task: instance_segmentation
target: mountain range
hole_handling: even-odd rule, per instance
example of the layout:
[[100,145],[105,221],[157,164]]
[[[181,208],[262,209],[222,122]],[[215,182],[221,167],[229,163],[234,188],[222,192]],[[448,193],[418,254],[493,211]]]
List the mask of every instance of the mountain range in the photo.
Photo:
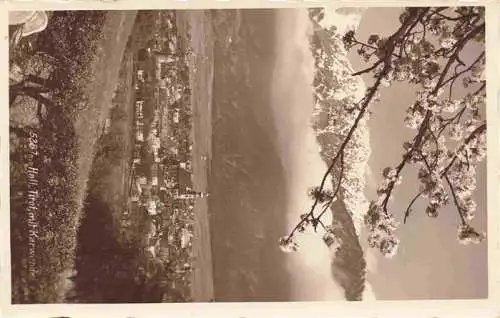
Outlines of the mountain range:
[[[366,87],[361,78],[350,76],[354,71],[347,57],[347,52],[343,44],[342,38],[346,31],[355,29],[359,23],[365,9],[355,8],[343,8],[328,12],[322,8],[309,9],[309,18],[314,27],[310,40],[310,48],[314,58],[315,70],[313,85],[314,107],[311,123],[320,146],[320,156],[329,166],[346,136],[356,117],[355,105],[364,97]],[[359,239],[364,216],[369,206],[364,194],[370,149],[369,132],[366,119],[364,117],[345,148],[343,166],[337,164],[331,173],[334,190],[341,174],[341,185],[338,198],[331,206],[334,233],[341,245],[336,251],[332,261],[331,269],[334,279],[344,288],[346,300],[362,300],[365,291],[367,266],[363,249]]]

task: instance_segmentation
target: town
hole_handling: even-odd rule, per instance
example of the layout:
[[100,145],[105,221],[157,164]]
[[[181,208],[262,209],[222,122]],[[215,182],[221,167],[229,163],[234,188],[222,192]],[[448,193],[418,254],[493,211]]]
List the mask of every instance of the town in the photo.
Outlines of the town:
[[[192,269],[191,254],[195,200],[207,197],[208,193],[192,189],[191,173],[192,127],[191,97],[187,59],[191,51],[185,38],[181,40],[176,29],[175,14],[171,11],[157,13],[157,31],[146,47],[142,48],[138,51],[134,67],[135,84],[134,127],[134,145],[128,184],[128,201],[124,202],[122,227],[124,231],[134,222],[133,214],[148,218],[149,228],[143,241],[144,251],[152,263],[167,264],[175,271],[167,281],[169,291],[184,290],[189,287],[189,274]],[[163,301],[172,301],[172,294],[165,293]]]

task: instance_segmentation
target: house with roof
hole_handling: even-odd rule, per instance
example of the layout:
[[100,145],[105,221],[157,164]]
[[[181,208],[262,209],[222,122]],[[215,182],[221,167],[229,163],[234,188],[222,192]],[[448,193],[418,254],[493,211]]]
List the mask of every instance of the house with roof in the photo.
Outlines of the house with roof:
[[155,163],[159,163],[161,162],[161,158],[159,154],[159,151],[161,147],[161,142],[160,138],[155,136],[156,137],[151,138],[151,146],[153,154],[154,161]]
[[177,49],[177,42],[176,38],[172,38],[168,43],[168,48],[171,53],[175,53]]
[[151,185],[154,186],[158,186],[158,178],[157,176],[153,176],[152,178]]
[[154,55],[156,64],[156,76],[157,80],[161,80],[162,78],[162,69],[165,67],[169,68],[171,67],[175,67],[178,61],[178,57],[170,55],[167,55],[157,51],[154,51]]
[[146,250],[152,257],[156,257],[156,250],[154,246],[148,246],[146,249]]
[[145,81],[144,74],[144,70],[140,69],[138,69],[137,72],[137,77],[138,81],[143,82]]
[[188,229],[184,228],[181,231],[180,238],[181,244],[181,248],[186,248],[190,246],[193,235]]
[[198,192],[190,190],[186,190],[185,192],[177,192],[174,196],[175,199],[186,200],[191,200],[200,198],[204,198],[209,196],[209,194],[204,192]]
[[[162,90],[162,91],[168,87],[170,83],[170,80],[167,78],[162,78],[159,83],[160,90],[161,88]],[[161,91],[160,93],[162,93]]]
[[156,258],[160,249],[160,244],[158,239],[154,244],[147,247],[146,250],[153,258]]
[[161,139],[159,137],[155,136],[152,138],[151,139],[151,146],[153,150],[159,150],[161,147]]
[[141,185],[142,185],[142,186],[147,184],[147,178],[144,176],[140,176],[136,179],[137,181],[136,182]]
[[143,119],[144,103],[144,101],[136,101],[135,107],[136,115],[136,119]]
[[144,142],[144,135],[142,130],[137,130],[136,133],[136,141],[140,142]]
[[158,252],[158,256],[163,258],[167,258],[171,256],[171,249],[167,247],[163,246],[161,246]]
[[110,118],[106,118],[103,129],[103,134],[108,134],[110,129],[111,124],[111,120]]
[[179,166],[182,170],[183,169],[187,171],[191,171],[192,170],[191,161],[187,160],[189,161],[181,162],[180,161]]
[[176,156],[179,154],[178,148],[174,145],[173,145],[169,147],[168,150],[170,153]]
[[156,200],[150,200],[147,202],[147,206],[146,208],[149,215],[158,215],[157,204]]
[[154,223],[153,224],[151,221],[150,226],[148,233],[148,237],[150,238],[154,238],[152,237],[156,236],[158,228],[157,227]]
[[173,112],[173,121],[175,124],[179,124],[180,120],[180,116],[178,108],[177,110],[176,108]]

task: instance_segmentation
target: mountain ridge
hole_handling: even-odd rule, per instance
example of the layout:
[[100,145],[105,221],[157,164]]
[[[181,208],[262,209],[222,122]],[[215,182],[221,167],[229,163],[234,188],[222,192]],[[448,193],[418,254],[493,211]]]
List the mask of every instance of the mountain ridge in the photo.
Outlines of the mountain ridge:
[[[320,148],[320,155],[328,165],[335,155],[356,117],[355,105],[363,96],[366,89],[361,79],[349,76],[353,73],[342,39],[343,32],[356,27],[360,20],[363,9],[352,12],[348,10],[333,12],[334,16],[348,16],[344,19],[340,18],[338,23],[329,24],[325,23],[325,16],[332,13],[321,9],[309,9],[309,16],[314,30],[310,40],[310,48],[314,57],[315,69],[313,85],[314,107],[312,123]],[[368,203],[364,195],[367,162],[370,154],[369,143],[369,134],[366,119],[362,119],[357,129],[345,148],[343,169],[335,167],[331,173],[334,188],[342,171],[341,185],[338,199],[330,206],[333,219],[334,234],[339,240],[340,246],[336,251],[331,266],[332,277],[344,288],[345,298],[350,301],[362,300],[365,290],[367,266],[363,249],[358,239],[364,215],[368,209]]]

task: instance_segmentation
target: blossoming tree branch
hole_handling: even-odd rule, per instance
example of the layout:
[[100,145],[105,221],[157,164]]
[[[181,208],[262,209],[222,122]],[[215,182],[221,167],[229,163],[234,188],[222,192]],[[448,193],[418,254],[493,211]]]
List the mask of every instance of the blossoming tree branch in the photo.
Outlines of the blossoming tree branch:
[[[394,234],[399,225],[393,213],[401,213],[405,224],[413,212],[413,207],[418,200],[426,200],[426,212],[429,217],[437,217],[444,205],[453,204],[458,218],[458,240],[464,244],[481,242],[486,236],[470,226],[477,206],[472,196],[475,189],[477,164],[486,157],[486,121],[481,114],[486,98],[486,83],[484,75],[485,59],[484,43],[485,35],[484,7],[437,8],[427,7],[418,8],[405,8],[400,17],[400,27],[387,38],[374,34],[365,41],[356,37],[354,30],[341,35],[331,32],[332,36],[341,37],[346,50],[355,49],[369,66],[350,75],[354,77],[368,74],[374,76],[361,101],[343,106],[354,119],[345,133],[339,133],[342,137],[319,184],[308,192],[312,202],[310,209],[301,215],[296,225],[287,236],[280,238],[280,246],[283,251],[295,251],[298,247],[297,236],[309,227],[316,231],[320,228],[324,234],[323,240],[330,247],[335,240],[334,225],[324,222],[325,215],[331,212],[332,203],[341,198],[344,183],[346,150],[361,121],[367,118],[374,109],[370,109],[380,98],[379,91],[395,81],[407,83],[418,88],[415,101],[407,108],[405,125],[415,131],[412,141],[404,142],[402,160],[382,171],[383,179],[377,190],[378,199],[371,202],[364,218],[364,223],[369,232],[368,243],[370,247],[379,249],[384,256],[391,257],[396,254],[400,241]],[[420,186],[404,211],[391,211],[391,201],[394,190],[402,181],[402,172],[410,166],[417,169]],[[470,45],[481,47],[479,54],[469,62],[463,59],[464,49]],[[313,22],[320,22],[325,13],[321,10],[312,16]],[[453,93],[460,84],[463,94]]]

